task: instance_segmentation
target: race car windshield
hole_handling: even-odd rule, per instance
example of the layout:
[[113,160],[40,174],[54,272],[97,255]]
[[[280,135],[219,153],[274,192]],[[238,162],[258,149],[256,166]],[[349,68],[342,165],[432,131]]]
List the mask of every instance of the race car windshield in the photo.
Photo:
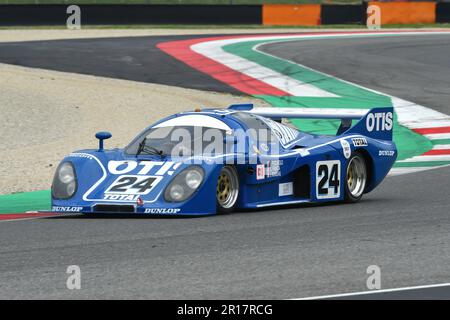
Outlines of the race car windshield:
[[283,146],[287,145],[298,137],[299,131],[295,129],[289,127],[283,124],[279,123],[267,118],[263,118],[259,116],[252,114],[244,112],[238,112],[233,114],[233,116],[242,122],[250,129],[249,133],[255,141],[257,141],[260,143],[269,143],[280,142]]
[[242,112],[238,112],[232,115],[242,122],[250,129],[249,133],[255,141],[264,142],[272,142],[276,141],[276,140],[271,131],[269,127],[260,117],[247,113]]
[[192,126],[168,126],[164,127],[150,128],[131,144],[125,148],[125,153],[129,155],[152,155],[181,157],[202,155],[211,156],[223,154],[226,148],[224,142],[224,138],[231,133],[229,132],[215,128]]

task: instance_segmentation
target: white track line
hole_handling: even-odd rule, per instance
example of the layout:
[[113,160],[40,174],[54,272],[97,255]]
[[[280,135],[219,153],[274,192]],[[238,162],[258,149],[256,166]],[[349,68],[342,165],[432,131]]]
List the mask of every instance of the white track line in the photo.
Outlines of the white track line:
[[437,145],[433,146],[432,150],[450,150],[450,144],[444,144],[440,145]]
[[299,298],[289,299],[292,300],[307,300],[328,299],[344,297],[349,297],[363,295],[367,295],[385,293],[397,292],[414,290],[427,289],[443,287],[450,287],[450,283],[444,283],[440,284],[424,285],[418,286],[414,286],[397,288],[377,290],[366,291],[347,293],[328,295]]
[[[191,50],[207,57],[236,71],[268,84],[294,96],[307,97],[339,97],[334,94],[321,89],[315,86],[300,81],[254,62],[224,51],[222,47],[227,44],[231,44],[243,41],[239,39],[228,39],[226,40],[220,40],[204,42],[191,46]],[[270,37],[269,38],[275,39],[278,37]],[[245,41],[253,38],[249,37]]]
[[449,127],[450,125],[450,121],[448,116],[441,118],[436,118],[430,121],[426,120],[425,120],[418,122],[411,121],[411,128],[414,129],[428,128],[441,127]]
[[424,136],[431,140],[442,139],[450,139],[450,133],[438,133],[436,134],[424,134]]

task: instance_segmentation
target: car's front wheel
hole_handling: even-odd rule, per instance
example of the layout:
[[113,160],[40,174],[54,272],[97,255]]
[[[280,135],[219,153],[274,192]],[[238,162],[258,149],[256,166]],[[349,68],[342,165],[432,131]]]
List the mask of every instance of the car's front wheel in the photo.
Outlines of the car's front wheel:
[[359,152],[355,152],[348,161],[346,173],[345,186],[346,197],[345,198],[347,202],[356,202],[360,200],[364,192],[367,182],[367,168],[364,157]]
[[227,165],[222,168],[218,178],[217,185],[216,193],[217,203],[217,213],[229,213],[233,211],[236,207],[239,194],[239,180],[238,175],[236,170],[234,166]]

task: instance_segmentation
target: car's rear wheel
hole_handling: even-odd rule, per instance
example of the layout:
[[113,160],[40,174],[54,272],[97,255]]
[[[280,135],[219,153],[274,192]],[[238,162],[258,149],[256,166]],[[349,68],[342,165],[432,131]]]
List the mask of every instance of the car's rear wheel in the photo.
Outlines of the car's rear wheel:
[[238,175],[236,170],[234,166],[227,165],[222,168],[218,178],[217,185],[216,193],[217,203],[217,213],[229,213],[233,211],[236,207],[239,194],[239,182]]
[[359,152],[355,152],[351,157],[348,162],[347,166],[345,184],[346,198],[345,198],[347,202],[356,202],[360,200],[363,194],[368,180],[367,169],[366,163],[364,157]]

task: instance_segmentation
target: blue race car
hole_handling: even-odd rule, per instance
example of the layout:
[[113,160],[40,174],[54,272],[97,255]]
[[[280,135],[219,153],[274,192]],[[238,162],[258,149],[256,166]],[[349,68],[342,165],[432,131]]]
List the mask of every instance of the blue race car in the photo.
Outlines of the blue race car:
[[[301,203],[339,201],[356,202],[381,183],[395,162],[397,155],[396,147],[392,140],[394,113],[392,108],[377,108],[369,110],[352,109],[272,108],[253,108],[252,104],[231,105],[228,109],[199,109],[170,116],[148,127],[124,148],[108,150],[103,148],[104,140],[112,136],[107,132],[100,132],[95,135],[99,140],[99,148],[95,150],[80,150],[67,155],[57,168],[52,185],[52,212],[104,213],[125,213],[171,215],[205,215],[230,212],[234,210],[296,204]],[[289,124],[286,119],[305,119],[340,119],[341,123],[335,135],[316,135],[300,131]]]

